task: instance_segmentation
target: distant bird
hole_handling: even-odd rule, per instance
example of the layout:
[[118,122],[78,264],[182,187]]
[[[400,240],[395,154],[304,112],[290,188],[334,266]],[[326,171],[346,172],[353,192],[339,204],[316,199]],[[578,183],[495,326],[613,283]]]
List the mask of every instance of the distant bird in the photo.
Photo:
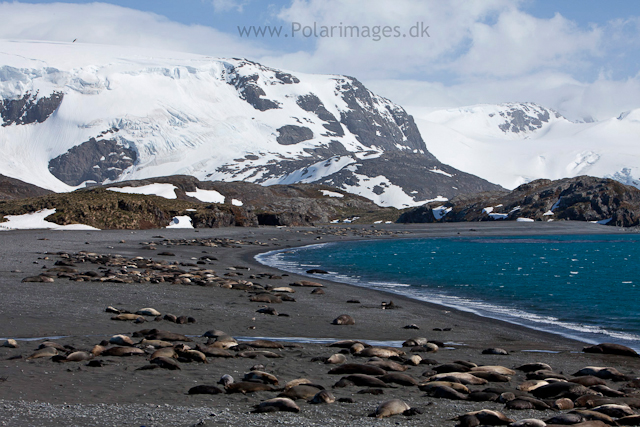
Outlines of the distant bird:
[[74,39],[72,43],[74,43],[78,40],[76,39],[78,38]]

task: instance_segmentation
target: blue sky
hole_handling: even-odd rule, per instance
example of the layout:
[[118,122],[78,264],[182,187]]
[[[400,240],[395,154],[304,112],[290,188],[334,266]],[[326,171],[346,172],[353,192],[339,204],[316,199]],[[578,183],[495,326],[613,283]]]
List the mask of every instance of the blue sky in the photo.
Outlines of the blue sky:
[[[25,38],[103,44],[121,44],[186,51],[220,57],[246,57],[272,66],[300,72],[343,74],[356,76],[375,91],[418,112],[472,104],[514,101],[533,101],[556,109],[573,118],[588,117],[605,118],[640,105],[640,1],[551,0],[452,0],[445,2],[437,0],[185,0],[122,0],[97,3],[79,0],[62,2],[25,0],[0,3],[0,15],[7,18],[0,30],[0,38]],[[294,22],[304,26],[324,26],[355,25],[359,28],[381,26],[398,27],[404,35],[416,23],[429,26],[429,38],[390,37],[375,41],[370,37],[239,37],[238,26],[280,25],[289,33]]]

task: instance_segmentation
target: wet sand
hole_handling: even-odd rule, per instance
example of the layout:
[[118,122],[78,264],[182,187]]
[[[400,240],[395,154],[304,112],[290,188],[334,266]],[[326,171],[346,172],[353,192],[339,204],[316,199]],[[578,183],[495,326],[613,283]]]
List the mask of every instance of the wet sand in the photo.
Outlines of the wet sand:
[[[20,348],[0,348],[0,426],[55,425],[183,426],[266,425],[280,421],[294,425],[455,425],[454,416],[482,408],[503,410],[504,404],[489,402],[464,402],[429,397],[415,387],[386,388],[383,395],[358,394],[362,387],[331,388],[342,375],[326,375],[332,366],[310,360],[315,357],[326,357],[341,350],[309,341],[320,339],[348,339],[381,341],[380,345],[398,346],[408,338],[423,337],[445,343],[445,347],[434,353],[417,353],[440,364],[462,359],[481,365],[502,365],[512,368],[525,363],[543,361],[550,364],[556,372],[570,374],[586,366],[613,366],[627,375],[637,375],[640,362],[637,358],[581,353],[584,343],[435,305],[377,291],[323,280],[320,274],[311,279],[323,284],[324,295],[311,294],[312,287],[293,287],[295,302],[268,304],[249,301],[250,291],[190,284],[146,283],[78,282],[56,277],[53,283],[21,283],[22,278],[43,273],[61,259],[56,253],[86,251],[101,254],[119,254],[126,258],[141,257],[193,265],[180,266],[185,272],[197,268],[215,269],[216,275],[277,287],[310,278],[288,275],[254,261],[256,253],[328,241],[479,235],[519,235],[603,233],[629,232],[589,223],[502,223],[413,225],[339,226],[311,228],[239,228],[188,230],[101,231],[14,231],[1,233],[0,264],[0,339],[16,338]],[[148,356],[95,357],[105,363],[103,367],[88,367],[86,362],[54,362],[49,358],[25,360],[46,337],[58,337],[55,342],[85,351],[115,334],[128,334],[147,328],[156,328],[187,335],[196,343],[205,344],[203,333],[216,328],[238,338],[290,338],[299,344],[275,351],[281,358],[208,358],[208,363],[180,363],[180,370],[135,370],[148,364]],[[352,398],[355,402],[314,405],[298,400],[301,411],[297,413],[250,414],[255,404],[278,395],[277,391],[245,394],[189,395],[188,390],[195,385],[215,385],[222,375],[231,374],[237,381],[257,363],[279,378],[281,384],[297,378],[306,378],[332,391],[336,398]],[[132,311],[151,306],[161,312],[192,317],[197,323],[177,324],[167,321],[137,323],[111,320],[113,315],[104,311],[108,305]],[[409,418],[401,415],[378,421],[366,417],[382,401],[398,397],[424,413]],[[230,246],[166,245],[166,239],[231,238]],[[404,373],[422,381],[433,366],[425,364],[411,367]],[[514,418],[546,418],[543,411],[503,411]],[[332,326],[332,320],[343,313],[355,317],[355,326]],[[255,312],[265,304],[288,316],[274,316]],[[488,346],[506,349],[509,355],[481,355]],[[520,371],[508,384],[514,387],[525,378]],[[385,311],[381,304],[392,300],[399,308]],[[363,363],[368,359],[347,355],[348,362]],[[99,271],[97,265],[83,265],[78,269]],[[420,330],[402,329],[408,324],[416,324]],[[204,256],[217,259],[196,264]],[[156,250],[145,249],[150,242],[156,244]],[[162,256],[161,252],[171,252],[175,256]]]

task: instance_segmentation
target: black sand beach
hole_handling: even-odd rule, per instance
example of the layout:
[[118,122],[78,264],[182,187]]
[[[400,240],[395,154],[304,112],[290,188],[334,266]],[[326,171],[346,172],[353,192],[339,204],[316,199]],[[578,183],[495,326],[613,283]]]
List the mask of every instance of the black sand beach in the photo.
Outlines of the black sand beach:
[[[546,362],[558,373],[569,375],[586,366],[612,366],[630,377],[638,377],[640,358],[582,353],[584,343],[447,308],[363,288],[325,281],[320,274],[311,278],[285,274],[255,261],[256,253],[328,241],[479,235],[519,235],[603,233],[629,232],[614,228],[581,223],[562,222],[554,223],[471,223],[420,225],[335,226],[300,228],[235,228],[183,230],[109,231],[13,231],[0,233],[0,344],[9,338],[16,338],[19,348],[0,347],[0,426],[85,426],[90,425],[145,426],[256,426],[277,424],[330,426],[409,425],[455,426],[454,416],[482,408],[498,410],[517,420],[527,418],[548,418],[557,412],[549,410],[504,410],[504,403],[461,401],[430,397],[416,387],[395,385],[379,395],[357,393],[367,387],[331,388],[343,376],[326,374],[334,366],[310,359],[340,352],[323,344],[305,342],[304,338],[314,339],[383,341],[379,346],[398,346],[408,338],[421,337],[446,344],[436,352],[409,353],[437,363],[413,365],[403,372],[422,383],[434,366],[459,360],[470,361],[478,365],[501,365],[512,369],[525,363]],[[207,343],[204,332],[218,329],[234,337],[277,339],[300,337],[281,349],[271,349],[279,358],[244,358],[230,349],[235,357],[207,357],[207,364],[179,362],[180,370],[137,370],[149,364],[149,354],[124,357],[98,355],[93,359],[102,361],[102,367],[87,366],[87,362],[54,362],[51,357],[27,359],[46,338],[77,350],[87,350],[117,334],[131,335],[136,331],[157,328],[191,337],[190,346]],[[286,287],[305,279],[321,283],[324,294],[312,294],[312,287],[291,286],[295,302],[265,303],[249,301],[253,290],[199,285],[195,283],[119,283],[112,281],[73,281],[55,276],[53,282],[21,282],[22,278],[40,275],[60,260],[59,251],[73,255],[81,251],[175,262],[186,277],[196,269],[213,269],[216,276],[234,281],[245,280],[266,287]],[[280,384],[302,377],[331,391],[337,399],[353,399],[353,403],[310,404],[298,399],[301,412],[249,413],[256,404],[279,395],[275,390],[243,394],[189,395],[187,390],[198,385],[216,385],[221,376],[229,373],[237,382],[257,363],[280,380]],[[105,309],[110,306],[134,312],[145,307],[194,318],[197,322],[181,324],[147,317],[148,322],[116,321]],[[367,417],[380,402],[400,398],[423,413],[412,416],[399,415],[380,420]],[[354,317],[356,325],[338,326],[330,323],[343,313]],[[75,266],[82,271],[123,270],[86,263]],[[526,379],[524,373],[518,371],[508,383],[495,383],[514,388]],[[481,354],[489,347],[505,348],[507,355]],[[276,309],[280,316],[255,312],[265,305]],[[365,363],[369,358],[346,355],[349,363]],[[215,246],[202,246],[202,239],[219,239]],[[382,309],[391,299],[399,309]],[[419,326],[419,330],[402,328],[410,323]],[[128,262],[127,272],[139,270]]]

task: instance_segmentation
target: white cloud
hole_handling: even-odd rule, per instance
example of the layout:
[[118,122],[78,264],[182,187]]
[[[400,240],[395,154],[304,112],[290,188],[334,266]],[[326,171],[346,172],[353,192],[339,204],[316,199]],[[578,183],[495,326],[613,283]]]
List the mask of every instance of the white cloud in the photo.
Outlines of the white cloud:
[[452,71],[462,74],[497,76],[515,76],[525,74],[542,69],[552,69],[572,70],[589,65],[589,59],[598,56],[601,51],[601,30],[595,27],[585,31],[578,28],[576,24],[557,14],[552,19],[540,19],[513,9],[500,14],[494,26],[479,22],[471,25],[471,48],[451,65]]
[[207,26],[197,25],[186,25],[174,22],[160,15],[103,3],[77,4],[58,3],[48,4],[5,3],[0,3],[0,14],[2,21],[0,28],[0,38],[11,39],[45,40],[70,42],[77,38],[79,43],[90,43],[133,46],[180,51],[223,57],[257,57],[265,54],[269,51],[254,42],[240,39]]
[[[399,38],[393,30],[392,36],[376,41],[369,37],[330,37],[313,39],[315,45],[312,51],[298,52],[269,59],[285,67],[320,72],[330,72],[356,75],[366,78],[383,78],[424,74],[431,74],[445,70],[451,61],[470,39],[472,25],[514,8],[516,3],[508,0],[490,0],[479,2],[456,0],[448,2],[430,2],[407,0],[397,0],[392,2],[385,0],[356,1],[345,2],[340,0],[294,0],[291,6],[282,10],[278,16],[285,22],[296,22],[304,26],[350,26],[369,27],[380,26],[399,27]],[[410,29],[418,23],[429,27],[429,37],[411,37]]]
[[371,90],[386,97],[403,106],[412,114],[419,117],[435,110],[471,105],[489,103],[520,102],[533,102],[557,110],[571,120],[581,120],[589,118],[600,120],[616,117],[624,111],[640,108],[640,74],[632,78],[621,80],[613,80],[602,77],[593,82],[587,83],[581,82],[567,74],[556,72],[543,72],[527,76],[493,79],[471,79],[459,84],[447,86],[442,84],[413,80],[372,80],[364,82]]
[[241,1],[235,0],[211,0],[214,7],[215,12],[227,12],[233,10],[235,10],[239,12],[243,12],[243,8],[248,2],[248,0]]

